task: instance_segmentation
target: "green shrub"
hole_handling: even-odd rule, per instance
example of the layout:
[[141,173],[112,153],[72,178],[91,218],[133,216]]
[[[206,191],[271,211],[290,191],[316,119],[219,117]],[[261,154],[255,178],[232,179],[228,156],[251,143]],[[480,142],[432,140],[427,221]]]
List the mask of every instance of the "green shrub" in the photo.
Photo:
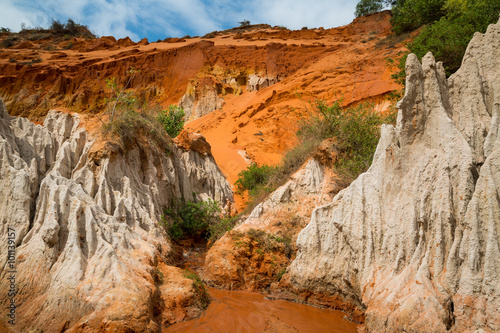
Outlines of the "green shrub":
[[264,230],[251,228],[246,233],[249,238],[257,243],[260,248],[267,253],[268,252],[275,251],[280,249],[279,243],[280,243],[279,237],[271,233],[269,233]]
[[189,238],[205,238],[212,244],[235,226],[238,220],[238,216],[229,217],[221,214],[222,210],[219,203],[210,199],[207,201],[189,201],[182,198],[180,199],[172,199],[169,208],[165,209],[163,219],[163,226],[171,238],[176,241]]
[[437,61],[442,61],[446,72],[448,76],[455,72],[461,65],[462,59],[468,44],[475,32],[479,32],[484,33],[488,25],[497,21],[500,10],[500,2],[496,0],[464,0],[461,7],[449,6],[447,16],[432,24],[425,27],[412,43],[408,45],[409,49],[421,59],[428,52],[432,52]]
[[405,53],[397,59],[387,58],[387,66],[394,72],[391,75],[391,77],[395,82],[401,86],[401,88],[393,91],[386,96],[390,103],[389,110],[390,108],[390,113],[387,119],[387,123],[394,124],[396,123],[397,111],[397,102],[404,96],[406,81],[406,76],[405,65],[409,52]]
[[286,273],[287,268],[285,267],[283,268],[278,272],[277,277],[278,281],[280,281],[285,273]]
[[289,175],[298,170],[309,157],[311,157],[314,150],[318,147],[322,140],[318,138],[314,137],[308,138],[301,138],[300,144],[289,150],[285,154],[282,160],[281,168],[281,172]]
[[79,37],[83,37],[89,39],[96,38],[95,34],[89,30],[87,26],[75,22],[71,19],[68,19],[66,23],[62,23],[57,20],[52,20],[50,27],[47,29],[40,27],[30,28],[32,27],[27,27],[25,23],[21,23],[21,29],[20,34],[24,35],[28,35],[28,40],[30,34],[49,34],[58,36]]
[[[497,22],[500,11],[500,2],[496,0],[398,0],[392,2],[392,9],[393,17],[391,21],[393,31],[398,35],[410,32],[423,27],[414,41],[408,44],[409,50],[414,53],[421,59],[426,53],[431,52],[437,61],[442,61],[447,75],[451,75],[460,67],[462,59],[468,44],[475,32],[485,32],[489,24]],[[404,82],[404,63],[407,57],[402,57],[398,66],[399,70],[396,75],[398,80]],[[362,0],[360,3],[369,0]],[[384,2],[380,0],[374,2]]]
[[16,43],[14,43],[17,39],[16,37],[12,36],[8,36],[8,37],[4,39],[0,45],[3,48],[7,48],[12,46]]
[[240,193],[248,189],[251,193],[254,192],[262,186],[267,184],[275,172],[276,171],[276,167],[265,165],[259,166],[253,162],[246,170],[241,171],[238,175],[239,177],[235,184],[237,188]]
[[150,113],[146,110],[138,112],[133,109],[127,109],[118,113],[112,121],[103,125],[103,130],[106,135],[117,135],[120,139],[125,149],[127,149],[137,142],[140,136],[152,139],[149,143],[155,145],[163,151],[169,151],[171,143],[169,138],[162,127]]
[[50,27],[48,28],[56,32],[63,32],[65,28],[65,25],[59,21],[53,19]]
[[382,1],[378,0],[361,0],[356,6],[355,16],[358,17],[377,12],[381,11],[383,7]]
[[157,116],[157,120],[162,124],[165,130],[172,138],[177,136],[182,130],[184,126],[184,118],[185,114],[182,108],[174,105],[170,105],[168,109],[160,111]]
[[[138,106],[138,100],[133,91],[127,89],[134,78],[139,71],[132,67],[131,66],[127,72],[127,80],[124,86],[119,86],[115,77],[112,77],[105,79],[107,91],[104,89],[97,73],[96,74],[97,79],[100,86],[105,95],[104,102],[106,105],[106,110],[109,116],[109,122],[113,124],[116,111],[117,112],[130,112],[134,111],[134,108]],[[72,44],[70,41],[71,46],[72,48]]]
[[244,20],[240,22],[237,23],[239,23],[239,27],[245,27],[250,26],[250,21],[245,19],[246,20]]
[[153,278],[154,276],[155,281],[157,281],[160,285],[164,283],[164,275],[162,271],[157,267],[156,269],[155,267]]
[[78,37],[95,38],[96,36],[89,30],[87,26],[77,23],[73,19],[68,19],[66,23],[62,23],[59,21],[53,19],[49,28],[51,32],[61,35],[67,35],[73,37]]
[[212,223],[208,225],[208,236],[210,243],[214,244],[213,243],[220,238],[228,231],[234,228],[238,220],[238,216],[231,217],[226,217],[220,218]]
[[171,218],[169,223],[164,217],[164,221],[166,229],[171,238],[176,241],[190,237],[210,237],[209,230],[210,225],[220,223],[220,217],[221,209],[218,203],[212,200],[195,202],[196,201],[188,201],[183,198],[179,199],[171,199],[170,207],[164,211],[165,217]]
[[302,125],[298,132],[299,137],[306,138],[316,137],[320,141],[324,139],[332,137],[336,138],[339,155],[338,161],[336,165],[337,170],[347,177],[349,181],[355,179],[358,175],[367,170],[371,164],[374,153],[380,137],[380,125],[388,121],[388,116],[380,114],[373,109],[373,105],[368,103],[359,104],[358,106],[346,108],[341,107],[340,102],[336,102],[329,106],[323,101],[317,100],[316,106],[321,115],[313,117]]
[[426,24],[428,24],[438,20],[446,14],[446,12],[444,8],[445,0],[405,0],[403,1],[399,0],[392,9],[393,15],[391,22],[393,26],[393,31],[398,34],[412,31]]

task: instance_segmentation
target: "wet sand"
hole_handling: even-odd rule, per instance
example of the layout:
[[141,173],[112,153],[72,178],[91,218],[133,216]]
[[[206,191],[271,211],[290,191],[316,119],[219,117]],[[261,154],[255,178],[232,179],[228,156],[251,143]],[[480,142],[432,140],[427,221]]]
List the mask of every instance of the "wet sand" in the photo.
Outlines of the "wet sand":
[[356,332],[356,324],[343,319],[344,312],[319,308],[282,300],[267,300],[263,295],[237,291],[228,291],[209,288],[209,292],[212,298],[212,302],[208,308],[199,318],[173,325],[162,331],[165,332],[282,332]]

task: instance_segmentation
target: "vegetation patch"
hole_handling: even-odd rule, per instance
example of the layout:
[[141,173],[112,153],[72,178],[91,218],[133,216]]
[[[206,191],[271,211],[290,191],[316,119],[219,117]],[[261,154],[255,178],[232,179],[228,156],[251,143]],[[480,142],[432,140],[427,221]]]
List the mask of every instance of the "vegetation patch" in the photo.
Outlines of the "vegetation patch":
[[366,171],[370,165],[380,136],[380,126],[384,123],[395,123],[396,114],[394,109],[387,114],[381,114],[375,111],[372,104],[364,103],[354,107],[342,108],[340,100],[329,106],[323,100],[317,100],[315,104],[316,114],[302,123],[297,133],[299,144],[285,154],[280,164],[276,166],[260,165],[251,164],[247,169],[240,172],[236,185],[239,193],[248,190],[251,197],[251,201],[247,209],[252,209],[270,193],[283,184],[289,179],[290,175],[297,171],[304,162],[313,155],[317,148],[325,139],[332,138],[336,139],[339,156],[335,166],[338,172],[342,174],[345,187],[360,174]]
[[201,279],[196,273],[186,270],[184,270],[184,277],[192,280],[193,282],[193,286],[197,295],[198,295],[201,305],[203,309],[207,309],[211,301],[211,299],[208,293],[204,284]]
[[[69,18],[65,24],[53,19],[51,24],[48,28],[38,27],[28,27],[24,22],[21,26],[21,31],[18,33],[14,33],[8,28],[0,27],[0,34],[6,36],[0,45],[0,47],[5,48],[11,47],[20,42],[25,41],[36,41],[50,39],[50,43],[52,47],[59,42],[73,38],[80,38],[93,39],[98,37],[86,26],[78,23]],[[71,43],[66,45],[65,49],[70,49],[73,44]]]
[[127,88],[130,83],[138,72],[132,66],[127,72],[128,75],[126,84],[122,86],[118,84],[116,78],[112,77],[105,80],[106,84],[106,89],[101,86],[106,96],[104,100],[109,118],[107,123],[103,121],[103,129],[105,134],[112,134],[118,136],[126,149],[136,142],[140,137],[151,138],[149,142],[155,145],[168,154],[170,152],[171,138],[177,136],[184,126],[184,114],[183,109],[173,105],[169,106],[166,110],[157,105],[151,106],[145,103],[141,104],[134,92]]
[[158,112],[157,119],[159,123],[163,126],[165,130],[169,135],[169,136],[173,138],[177,136],[182,130],[184,126],[184,118],[185,114],[182,108],[174,105],[170,105],[166,110],[162,110]]
[[[379,11],[385,8],[391,8],[393,16],[391,20],[394,35],[406,34],[421,28],[420,32],[414,40],[407,45],[410,52],[415,53],[420,59],[430,51],[437,61],[442,61],[448,77],[460,67],[462,59],[468,44],[475,32],[485,32],[489,24],[496,23],[500,12],[500,2],[496,0],[360,0],[356,7],[356,17]],[[400,73],[403,72],[405,58],[400,58]]]
[[156,119],[154,113],[150,110],[141,110],[137,111],[133,109],[127,109],[119,111],[114,119],[114,120],[104,124],[102,127],[105,135],[113,135],[118,137],[125,149],[129,149],[139,142],[140,138],[153,139],[151,140],[147,140],[148,143],[153,145],[166,153],[170,153],[171,140],[161,125]]
[[[191,238],[203,238],[209,240],[211,244],[224,235],[225,232],[231,230],[237,222],[237,217],[223,216],[221,207],[218,202],[210,199],[207,201],[191,201],[183,199],[172,198],[169,207],[164,211],[163,220],[163,226],[171,238],[175,241]],[[196,197],[195,193],[193,196]]]
[[251,229],[244,231],[233,230],[228,234],[237,249],[236,256],[239,257],[238,261],[241,265],[240,270],[245,276],[246,284],[250,281],[258,289],[266,288],[272,283],[280,280],[285,273],[287,268],[296,255],[296,247],[291,238],[295,235],[295,229],[285,229],[275,234],[261,229]]
[[242,192],[247,189],[253,197],[260,191],[264,190],[263,187],[267,186],[270,180],[277,171],[277,167],[273,166],[269,166],[265,164],[261,166],[259,166],[253,162],[247,169],[240,172],[238,180],[235,183],[238,191]]
[[484,33],[489,25],[498,21],[500,10],[500,2],[496,0],[464,0],[460,1],[446,1],[442,8],[445,13],[441,18],[424,27],[421,32],[408,47],[410,51],[416,54],[420,59],[428,52],[432,52],[435,58],[443,63],[447,76],[453,74],[460,66],[468,44],[472,38],[475,32],[479,32]]
[[209,226],[215,223],[219,220],[219,216],[221,212],[221,208],[217,202],[212,200],[195,202],[182,199],[172,198],[169,208],[165,209],[164,214],[164,221],[166,229],[170,237],[174,240],[178,240],[185,239],[189,237],[207,237]]
[[316,102],[316,107],[320,114],[311,118],[303,124],[299,130],[298,134],[304,142],[307,138],[316,138],[320,141],[332,137],[336,139],[339,156],[335,166],[337,170],[346,177],[349,182],[353,180],[368,169],[371,164],[380,136],[380,126],[385,123],[390,123],[394,121],[394,114],[383,115],[375,111],[372,104],[368,103],[363,103],[353,107],[344,108],[338,101],[329,106],[321,99]]
[[11,47],[15,44],[15,42],[19,40],[20,39],[14,36],[9,36],[5,38],[0,45],[2,48],[6,48]]
[[208,227],[208,238],[209,244],[212,244],[220,238],[227,232],[233,229],[239,220],[239,216],[236,215],[231,217],[229,216],[220,217],[220,219]]
[[19,34],[46,34],[48,33],[57,35],[62,36],[66,35],[71,37],[75,37],[96,38],[95,34],[89,30],[89,28],[85,25],[80,24],[69,18],[66,23],[63,23],[58,20],[53,20],[49,28],[45,29],[41,27],[30,28],[30,27],[23,26]]

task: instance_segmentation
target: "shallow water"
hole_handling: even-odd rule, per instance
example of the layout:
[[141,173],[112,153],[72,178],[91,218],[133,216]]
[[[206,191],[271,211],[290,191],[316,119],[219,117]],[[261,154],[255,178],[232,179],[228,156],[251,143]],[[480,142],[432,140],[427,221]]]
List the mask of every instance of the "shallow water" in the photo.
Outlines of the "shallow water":
[[173,325],[162,331],[167,332],[286,332],[356,332],[357,325],[344,319],[345,313],[339,311],[327,309],[320,309],[315,307],[282,300],[267,300],[263,295],[237,291],[228,291],[209,288],[209,292],[212,298],[212,302],[208,308],[199,318]]

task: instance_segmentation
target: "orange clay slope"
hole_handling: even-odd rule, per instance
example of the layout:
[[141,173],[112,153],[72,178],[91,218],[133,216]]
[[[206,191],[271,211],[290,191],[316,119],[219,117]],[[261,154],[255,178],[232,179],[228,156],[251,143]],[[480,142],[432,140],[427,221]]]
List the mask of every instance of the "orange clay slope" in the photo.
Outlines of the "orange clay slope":
[[[186,129],[202,133],[212,147],[212,152],[220,167],[233,184],[238,174],[251,162],[273,164],[278,163],[285,151],[298,143],[295,134],[298,122],[313,111],[310,103],[319,98],[331,102],[342,98],[344,106],[369,99],[384,107],[384,96],[398,87],[390,77],[393,70],[387,66],[386,58],[396,58],[405,50],[403,41],[390,36],[390,12],[386,11],[355,19],[350,25],[331,29],[320,28],[295,31],[264,25],[245,27],[210,33],[203,37],[182,39],[174,38],[149,44],[146,39],[136,44],[127,38],[116,41],[112,36],[89,40],[78,38],[59,40],[48,37],[17,34],[12,46],[0,49],[0,96],[5,102],[10,113],[27,117],[35,121],[41,121],[50,108],[62,107],[86,114],[86,123],[101,123],[93,115],[99,113],[104,120],[105,97],[109,97],[110,89],[106,87],[106,79],[115,77],[120,87],[130,81],[129,87],[141,101],[166,105],[177,104],[184,94],[205,86],[212,87],[223,101],[219,109],[187,124]],[[247,92],[246,85],[252,75],[277,78],[276,83],[256,91]],[[0,42],[8,38],[8,34],[0,34]],[[132,68],[137,72],[133,78],[129,72]]]
[[[385,12],[357,19],[349,25],[331,30],[320,39],[321,45],[303,49],[303,53],[288,57],[289,62],[304,60],[302,66],[279,82],[258,91],[247,92],[245,88],[240,96],[227,96],[221,109],[188,123],[186,127],[191,131],[196,131],[204,135],[212,147],[212,152],[218,164],[234,185],[239,172],[252,162],[259,164],[278,164],[284,153],[297,144],[296,131],[301,120],[309,116],[314,110],[313,102],[317,99],[323,99],[329,103],[341,99],[344,106],[368,100],[374,102],[379,110],[385,109],[389,103],[385,97],[390,92],[400,88],[391,77],[394,69],[387,66],[387,58],[396,58],[402,52],[406,51],[403,43],[394,41],[388,36],[390,32],[389,13]],[[298,44],[304,41],[293,41]]]

